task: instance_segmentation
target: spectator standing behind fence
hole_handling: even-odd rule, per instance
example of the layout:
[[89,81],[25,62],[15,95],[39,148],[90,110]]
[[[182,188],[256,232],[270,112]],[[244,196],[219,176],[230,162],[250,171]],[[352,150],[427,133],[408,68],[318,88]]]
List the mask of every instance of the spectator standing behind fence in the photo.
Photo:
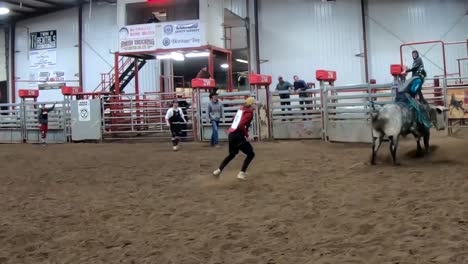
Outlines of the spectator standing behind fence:
[[[290,98],[290,94],[289,93],[285,93],[285,91],[289,91],[290,92],[294,86],[290,83],[286,81],[283,80],[283,77],[279,76],[281,77],[278,77],[278,83],[275,90],[281,92],[283,92],[279,94],[280,99],[288,99]],[[281,105],[290,105],[290,102],[281,102]]]
[[43,104],[42,103],[41,107],[38,112],[38,122],[40,125],[41,143],[45,145],[46,143],[46,139],[48,131],[48,118],[49,112],[53,111],[55,107],[55,103],[51,108],[45,108],[47,107]]
[[173,102],[173,106],[170,108],[168,110],[165,117],[166,123],[170,128],[171,134],[171,138],[173,145],[173,150],[176,151],[180,148],[178,145],[180,141],[180,137],[182,137],[182,130],[183,126],[186,122],[183,112],[181,108],[179,108],[178,100],[174,100]]
[[[289,99],[290,97],[290,92],[294,86],[290,83],[284,80],[282,76],[279,76],[278,79],[278,83],[275,90],[279,92],[280,92],[279,95],[280,99],[284,100],[285,99]],[[284,101],[280,102],[281,106],[287,106],[291,105],[289,101],[283,102]],[[282,111],[287,111],[288,109],[289,108],[284,108],[282,107]],[[288,93],[285,92],[288,91]]]
[[207,71],[207,66],[203,66],[199,72],[198,73],[196,77],[196,78],[207,79],[211,78],[211,74]]
[[[308,87],[305,81],[300,79],[297,75],[294,75],[294,90],[299,93],[300,101],[300,105],[307,104],[309,104],[308,103],[305,98],[309,97],[307,95],[306,89],[307,91]],[[301,108],[302,111],[307,109],[305,108]],[[303,115],[305,115],[304,113]]]
[[219,141],[218,133],[219,129],[219,124],[223,114],[222,104],[220,103],[218,99],[218,95],[216,92],[212,92],[209,96],[210,100],[207,107],[207,116],[212,126],[211,146],[218,147]]

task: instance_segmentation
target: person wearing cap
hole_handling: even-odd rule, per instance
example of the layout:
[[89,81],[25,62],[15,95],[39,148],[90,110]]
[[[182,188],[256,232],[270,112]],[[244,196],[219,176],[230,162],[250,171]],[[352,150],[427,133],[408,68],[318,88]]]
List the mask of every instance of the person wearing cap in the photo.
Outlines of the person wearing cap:
[[168,110],[165,117],[166,123],[166,125],[170,127],[171,134],[171,138],[173,145],[173,150],[176,151],[180,148],[179,147],[178,145],[180,141],[180,137],[182,136],[182,127],[186,122],[182,109],[179,106],[178,100],[174,100],[173,103],[172,107],[168,109]]
[[218,99],[218,95],[216,91],[209,94],[210,101],[207,106],[207,116],[212,126],[211,146],[213,146],[217,147],[219,142],[218,131],[220,120],[221,120],[223,111],[222,106]]
[[207,69],[207,66],[203,66],[196,76],[196,78],[207,79],[211,78],[211,76]]
[[251,97],[248,97],[245,102],[234,118],[230,129],[228,138],[229,142],[229,153],[227,157],[223,160],[218,169],[213,172],[214,177],[219,177],[226,166],[235,158],[237,154],[241,151],[247,156],[244,161],[241,169],[237,176],[237,178],[241,180],[245,180],[247,175],[246,172],[250,163],[254,159],[255,155],[252,145],[247,140],[249,136],[248,131],[250,126],[253,119],[255,103],[255,99]]
[[49,112],[53,111],[55,107],[55,103],[51,108],[47,108],[44,103],[43,105],[42,103],[41,107],[38,112],[38,122],[40,126],[41,142],[43,144],[45,144],[48,131],[48,118]]

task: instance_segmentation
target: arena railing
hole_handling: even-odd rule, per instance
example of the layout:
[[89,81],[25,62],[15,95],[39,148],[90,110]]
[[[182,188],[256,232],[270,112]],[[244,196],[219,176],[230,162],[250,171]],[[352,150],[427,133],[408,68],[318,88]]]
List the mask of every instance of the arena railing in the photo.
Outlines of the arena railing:
[[277,91],[270,94],[270,104],[272,135],[274,139],[297,139],[304,138],[317,139],[322,138],[322,104],[321,89],[308,89],[306,90],[297,92],[293,91]]
[[193,138],[193,113],[189,103],[191,101],[190,94],[184,93],[150,93],[142,95],[130,94],[109,96],[107,100],[103,101],[102,106],[103,139],[118,139],[171,138],[170,128],[166,125],[165,116],[168,109],[172,107],[172,103],[176,97],[179,101],[179,106],[183,111],[187,121],[186,126],[183,130],[184,134],[183,138],[188,140]]

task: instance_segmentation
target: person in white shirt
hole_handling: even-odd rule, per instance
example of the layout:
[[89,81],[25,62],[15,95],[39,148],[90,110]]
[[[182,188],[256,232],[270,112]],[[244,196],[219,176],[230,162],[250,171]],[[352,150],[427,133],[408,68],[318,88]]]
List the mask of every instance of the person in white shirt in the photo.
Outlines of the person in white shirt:
[[187,122],[186,121],[183,112],[181,108],[179,108],[179,104],[177,100],[173,100],[173,107],[169,108],[166,114],[165,118],[167,126],[169,126],[171,131],[171,138],[173,145],[173,150],[176,151],[180,148],[178,145],[180,141],[180,137],[182,136],[182,125]]

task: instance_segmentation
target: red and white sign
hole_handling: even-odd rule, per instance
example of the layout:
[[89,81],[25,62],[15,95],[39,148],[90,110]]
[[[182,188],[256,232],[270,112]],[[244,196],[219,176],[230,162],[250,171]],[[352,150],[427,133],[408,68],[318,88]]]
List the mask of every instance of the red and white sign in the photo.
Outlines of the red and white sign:
[[249,77],[249,83],[252,85],[270,85],[272,82],[272,76],[270,75],[252,74],[250,74]]
[[37,98],[39,95],[39,90],[25,89],[20,89],[18,92],[20,98]]
[[215,80],[210,78],[210,79],[199,78],[195,78],[194,80],[193,78],[191,82],[192,88],[215,88],[216,86]]
[[74,87],[70,86],[63,86],[61,90],[63,95],[71,95],[75,94],[80,93],[82,92],[82,88],[78,86]]
[[317,70],[316,73],[316,79],[319,81],[326,81],[331,82],[336,81],[337,78],[336,71],[321,70]]

